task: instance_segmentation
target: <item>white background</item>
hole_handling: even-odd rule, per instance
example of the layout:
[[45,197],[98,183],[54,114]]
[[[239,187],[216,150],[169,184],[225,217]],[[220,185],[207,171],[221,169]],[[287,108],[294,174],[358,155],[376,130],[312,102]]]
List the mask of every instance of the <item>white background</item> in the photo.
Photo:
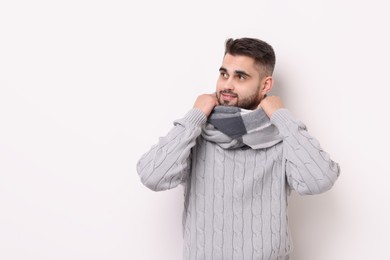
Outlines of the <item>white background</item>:
[[295,245],[294,260],[345,260],[388,259],[388,235],[390,231],[389,192],[389,111],[389,46],[388,27],[390,20],[386,1],[297,0],[249,1],[88,1],[84,0],[52,1],[0,1],[0,260],[49,259],[99,259],[181,260],[181,220],[183,197],[182,187],[164,192],[152,192],[142,185],[136,172],[136,164],[141,155],[172,127],[173,120],[181,117],[191,108],[198,94],[213,92],[221,63],[226,38],[251,37],[261,38],[273,45],[277,55],[275,94],[280,95],[288,108],[308,126],[309,131],[342,167],[341,176],[332,190],[322,195],[302,197],[293,194],[290,200],[290,217]]

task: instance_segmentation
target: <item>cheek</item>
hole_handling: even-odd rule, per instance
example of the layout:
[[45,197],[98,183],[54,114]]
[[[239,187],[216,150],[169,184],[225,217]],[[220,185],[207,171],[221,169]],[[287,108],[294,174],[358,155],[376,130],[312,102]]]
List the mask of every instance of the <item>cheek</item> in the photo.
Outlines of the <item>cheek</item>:
[[222,85],[220,80],[217,80],[216,85],[216,90],[218,93],[221,89],[222,91]]

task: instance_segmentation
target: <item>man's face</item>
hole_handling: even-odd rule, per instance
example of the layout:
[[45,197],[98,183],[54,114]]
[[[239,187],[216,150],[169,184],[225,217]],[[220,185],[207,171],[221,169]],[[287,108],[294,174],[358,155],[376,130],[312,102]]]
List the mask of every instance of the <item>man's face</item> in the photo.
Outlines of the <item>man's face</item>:
[[234,56],[227,53],[224,57],[216,87],[216,93],[219,105],[236,106],[246,109],[252,110],[257,108],[257,107],[264,95],[261,92],[263,88],[264,81],[262,80],[266,77],[261,76],[259,65],[256,65],[254,59],[250,57],[238,55]]

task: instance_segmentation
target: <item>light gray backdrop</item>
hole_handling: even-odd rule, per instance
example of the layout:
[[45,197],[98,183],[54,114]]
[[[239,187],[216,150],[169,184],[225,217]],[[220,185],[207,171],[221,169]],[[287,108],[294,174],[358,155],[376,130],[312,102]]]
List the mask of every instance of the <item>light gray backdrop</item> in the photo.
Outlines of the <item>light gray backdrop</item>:
[[334,188],[326,194],[309,197],[292,196],[290,200],[290,217],[295,245],[294,260],[345,260],[388,259],[389,207],[389,187],[390,174],[388,162],[389,132],[389,38],[386,26],[390,23],[385,1],[288,0],[258,1],[89,1],[85,0],[55,1],[6,1],[0,2],[0,259],[8,260],[43,259],[99,259],[181,260],[181,220],[183,191],[181,187],[170,191],[155,193],[142,186],[135,169],[137,160],[172,127],[172,122],[189,111],[198,94],[213,92],[221,63],[225,38],[231,37],[259,37],[273,45],[277,55],[275,94],[280,95],[289,109],[306,123],[311,133],[341,166],[342,174]]

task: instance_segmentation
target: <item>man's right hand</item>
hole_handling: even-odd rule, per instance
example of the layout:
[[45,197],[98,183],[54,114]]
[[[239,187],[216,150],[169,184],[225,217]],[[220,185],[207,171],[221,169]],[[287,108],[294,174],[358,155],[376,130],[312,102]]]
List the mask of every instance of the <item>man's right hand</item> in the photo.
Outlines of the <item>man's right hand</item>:
[[198,97],[195,102],[193,107],[196,108],[200,109],[206,116],[207,117],[209,116],[215,106],[218,105],[218,101],[216,96],[214,92],[213,94],[203,94],[199,96]]

